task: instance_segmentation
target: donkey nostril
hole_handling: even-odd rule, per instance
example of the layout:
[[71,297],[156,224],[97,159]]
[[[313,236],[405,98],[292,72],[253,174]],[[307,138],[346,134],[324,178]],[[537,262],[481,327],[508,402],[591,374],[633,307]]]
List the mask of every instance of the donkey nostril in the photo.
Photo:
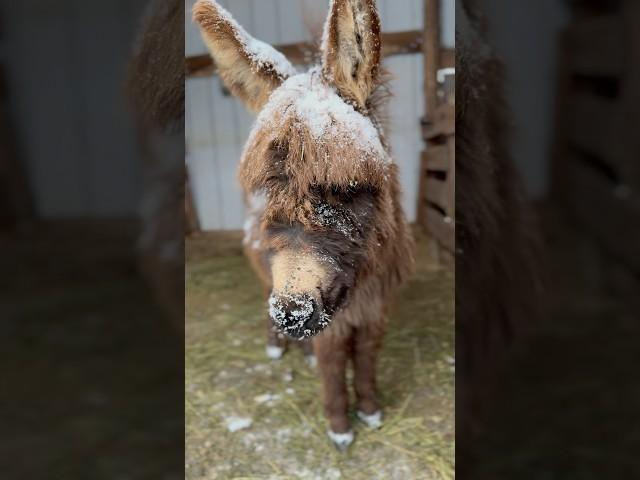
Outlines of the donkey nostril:
[[269,314],[275,326],[288,336],[295,338],[308,338],[318,333],[328,324],[320,321],[323,316],[320,308],[316,300],[308,294],[303,294],[291,295],[287,294],[279,295],[272,294],[269,299]]

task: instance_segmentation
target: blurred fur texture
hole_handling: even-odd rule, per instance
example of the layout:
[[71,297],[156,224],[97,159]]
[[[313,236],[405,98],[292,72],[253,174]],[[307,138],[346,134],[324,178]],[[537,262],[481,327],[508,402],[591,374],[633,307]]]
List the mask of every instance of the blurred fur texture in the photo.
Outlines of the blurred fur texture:
[[184,45],[184,3],[176,0],[151,0],[148,6],[134,46],[133,58],[129,66],[128,88],[130,100],[139,120],[151,127],[178,132],[183,130],[185,92]]
[[130,63],[127,87],[131,106],[136,117],[143,161],[144,188],[141,209],[142,224],[139,245],[142,268],[157,298],[180,333],[184,333],[184,249],[185,171],[184,128],[185,77],[184,72],[184,6],[180,0],[152,0],[147,7]]
[[499,358],[514,337],[525,332],[538,315],[541,292],[540,242],[537,225],[526,199],[524,187],[511,159],[508,146],[510,131],[508,109],[504,100],[503,71],[501,63],[493,54],[485,41],[483,20],[469,2],[456,2],[456,231],[456,412],[457,434],[469,445],[469,435],[480,428],[479,415],[490,391]]

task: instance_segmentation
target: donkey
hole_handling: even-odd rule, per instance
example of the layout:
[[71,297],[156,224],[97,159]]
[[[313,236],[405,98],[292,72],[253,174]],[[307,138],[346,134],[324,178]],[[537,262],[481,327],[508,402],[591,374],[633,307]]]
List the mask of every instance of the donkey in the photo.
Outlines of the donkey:
[[[233,94],[259,114],[240,161],[239,180],[247,196],[250,211],[246,231],[246,253],[268,292],[269,324],[290,339],[312,341],[322,381],[330,438],[339,449],[345,450],[354,439],[349,420],[346,370],[349,359],[353,362],[358,417],[371,427],[380,427],[382,420],[380,405],[376,395],[376,361],[384,330],[385,308],[394,289],[409,275],[413,262],[413,242],[401,205],[397,166],[392,162],[381,122],[381,110],[386,90],[381,60],[380,22],[375,0],[331,0],[321,45],[321,62],[300,75],[281,53],[252,37],[214,0],[199,0],[192,11],[224,83]],[[276,332],[269,333],[268,350],[274,357],[282,353],[283,343]]]

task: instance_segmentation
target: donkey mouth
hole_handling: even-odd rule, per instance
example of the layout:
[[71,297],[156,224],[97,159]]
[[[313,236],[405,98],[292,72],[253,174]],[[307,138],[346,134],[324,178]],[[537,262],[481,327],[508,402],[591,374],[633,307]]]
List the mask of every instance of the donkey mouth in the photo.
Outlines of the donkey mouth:
[[315,336],[327,327],[331,322],[331,317],[326,312],[321,303],[307,293],[297,294],[278,294],[272,293],[269,299],[269,315],[274,324],[279,331],[291,338],[302,340]]

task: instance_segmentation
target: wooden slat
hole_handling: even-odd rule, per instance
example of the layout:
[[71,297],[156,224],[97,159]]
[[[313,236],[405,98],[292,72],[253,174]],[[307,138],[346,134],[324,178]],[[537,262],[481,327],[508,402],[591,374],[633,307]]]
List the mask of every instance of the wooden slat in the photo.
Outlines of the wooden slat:
[[428,178],[425,187],[426,199],[430,202],[445,210],[448,215],[450,212],[448,201],[447,190],[445,181],[433,178]]
[[456,177],[455,160],[455,136],[450,136],[447,140],[448,149],[450,166],[451,166],[450,170],[447,175],[446,189],[448,210],[447,211],[448,214],[455,219],[455,181]]
[[637,148],[633,149],[633,144],[636,140],[635,134],[636,122],[625,117],[623,110],[626,106],[627,102],[617,102],[586,93],[582,93],[568,97],[567,108],[567,136],[569,148],[574,147],[581,151],[595,156],[615,172],[620,181],[635,186],[640,185],[640,168],[637,161],[639,153]]
[[427,171],[449,171],[451,166],[450,161],[449,148],[443,144],[438,146],[429,146],[429,148],[422,152],[424,169]]
[[640,224],[637,220],[640,216],[640,194],[636,191],[620,188],[582,161],[579,157],[575,157],[568,163],[567,194],[568,207],[580,224],[593,235],[608,252],[640,274]]
[[572,73],[599,76],[616,76],[622,73],[625,65],[625,52],[624,31],[621,16],[616,15],[590,17],[574,21],[566,31],[569,67]]
[[436,108],[435,114],[431,115],[428,121],[423,121],[423,137],[428,140],[441,136],[455,135],[455,106],[447,104],[442,104]]
[[[420,53],[422,50],[422,31],[415,30],[410,31],[387,33],[383,33],[382,44],[382,50],[383,56],[389,56]],[[316,54],[317,48],[313,43],[307,42],[299,42],[297,43],[275,46],[275,48],[281,52],[294,64],[309,64],[316,60]],[[185,69],[187,77],[199,76],[198,77],[214,75],[215,69],[212,59],[207,53],[203,55],[191,56],[186,58]],[[449,63],[455,63],[455,53],[449,49],[445,49],[444,54],[445,60]]]
[[425,208],[422,213],[421,222],[429,233],[445,248],[450,252],[454,252],[455,246],[455,229],[453,221],[446,222],[444,217],[437,211],[431,208]]
[[455,49],[445,48],[440,49],[440,59],[439,63],[440,67],[438,68],[455,68]]
[[570,96],[568,100],[568,137],[571,144],[586,152],[597,156],[604,160],[610,157],[610,151],[612,139],[612,127],[616,109],[616,104],[602,97],[585,93]]
[[437,71],[440,67],[440,63],[439,54],[441,49],[440,44],[441,35],[440,30],[440,0],[425,0],[424,13],[424,31],[422,32],[424,49],[424,76],[426,111],[426,116],[427,120],[433,121],[432,116],[436,110],[439,103],[437,93],[438,88],[437,77]]

